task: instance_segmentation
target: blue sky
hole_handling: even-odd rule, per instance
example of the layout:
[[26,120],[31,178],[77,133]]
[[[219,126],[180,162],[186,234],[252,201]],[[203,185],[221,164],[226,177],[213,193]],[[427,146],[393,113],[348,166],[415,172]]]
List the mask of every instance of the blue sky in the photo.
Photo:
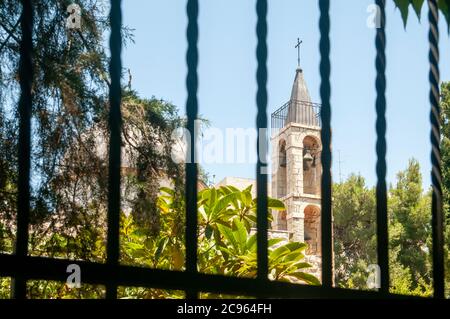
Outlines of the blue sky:
[[[334,161],[333,176],[339,181],[338,149],[341,156],[341,174],[344,179],[352,172],[361,173],[372,186],[375,182],[375,67],[374,29],[368,28],[366,22],[369,16],[367,8],[374,1],[364,0],[331,1],[332,119]],[[211,121],[212,126],[220,128],[241,127],[255,127],[256,107],[255,55],[256,39],[255,33],[256,17],[254,0],[200,0],[199,32],[199,106],[201,115]],[[427,11],[424,5],[421,24],[412,13],[405,31],[398,10],[388,0],[387,13],[387,56],[388,182],[394,181],[396,173],[406,167],[409,158],[414,157],[421,163],[425,189],[430,184],[429,133]],[[184,114],[186,95],[185,82],[186,70],[185,57],[186,45],[185,32],[186,26],[185,1],[171,0],[130,1],[124,2],[124,23],[134,29],[135,43],[127,46],[123,53],[124,66],[131,69],[133,77],[132,87],[142,96],[162,98],[176,104]],[[318,45],[320,34],[318,28],[319,11],[317,1],[305,0],[269,0],[268,29],[269,112],[273,111],[288,101],[297,63],[297,53],[294,46],[298,36],[303,40],[301,62],[313,102],[320,102],[319,88],[320,82]],[[218,181],[227,176],[255,177],[255,169],[253,164],[213,164],[203,166]],[[441,80],[450,80],[450,41],[442,17],[441,22]]]

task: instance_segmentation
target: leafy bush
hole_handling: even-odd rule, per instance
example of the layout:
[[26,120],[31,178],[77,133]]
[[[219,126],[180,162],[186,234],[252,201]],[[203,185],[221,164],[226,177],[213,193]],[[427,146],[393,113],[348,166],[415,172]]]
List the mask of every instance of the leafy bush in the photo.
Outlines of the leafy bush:
[[[257,271],[257,258],[256,233],[253,227],[256,222],[256,198],[251,197],[251,186],[242,191],[232,186],[223,186],[218,188],[207,188],[198,193],[198,268],[200,272],[242,277],[256,277]],[[122,214],[121,233],[121,239],[122,259],[124,263],[173,270],[183,270],[185,257],[184,244],[184,200],[176,197],[174,190],[167,188],[162,188],[158,201],[161,219],[160,223],[161,227],[158,236],[151,235],[134,222],[132,215]],[[289,242],[280,238],[273,238],[268,241],[269,273],[269,279],[293,282],[299,282],[316,285],[321,283],[316,277],[303,271],[312,266],[303,261],[304,257],[303,253],[307,246],[305,243]],[[164,297],[177,298],[179,293],[165,292],[158,290],[142,290],[143,292],[137,295],[149,297]],[[269,209],[284,210],[283,202],[269,197],[268,203]],[[130,289],[129,294],[135,293]]]

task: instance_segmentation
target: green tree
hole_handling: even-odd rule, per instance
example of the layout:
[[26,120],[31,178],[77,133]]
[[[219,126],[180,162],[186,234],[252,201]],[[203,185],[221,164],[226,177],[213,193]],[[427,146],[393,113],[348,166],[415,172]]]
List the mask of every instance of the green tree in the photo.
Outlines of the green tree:
[[[108,28],[106,7],[96,1],[84,0],[79,2],[83,13],[82,29],[78,32],[65,29],[66,10],[71,1],[50,1],[40,0],[33,2],[35,13],[33,36],[34,53],[33,58],[35,75],[33,85],[32,177],[31,215],[32,243],[48,230],[41,222],[57,210],[67,210],[67,221],[71,220],[70,216],[72,205],[57,195],[55,186],[62,183],[68,184],[72,181],[61,181],[62,159],[68,155],[73,144],[94,124],[94,119],[107,112],[105,101],[109,81],[105,76],[107,68],[107,58],[104,50],[103,35]],[[2,0],[0,4],[0,32],[2,41],[0,53],[0,99],[1,103],[0,118],[0,191],[1,201],[0,219],[6,229],[14,229],[16,212],[17,154],[18,115],[16,107],[19,95],[18,70],[19,48],[21,34],[19,21],[21,7],[16,0]],[[79,162],[79,169],[90,168],[87,164]],[[90,159],[86,153],[78,159]],[[10,245],[3,245],[5,250],[11,251]],[[92,146],[86,143],[86,151]],[[7,233],[9,239],[15,233]]]
[[[395,186],[391,187],[388,206],[389,212],[389,221],[390,251],[392,255],[396,257],[393,261],[398,261],[398,264],[409,272],[411,290],[422,289],[423,292],[427,291],[431,283],[431,266],[430,262],[431,240],[431,197],[429,192],[424,194],[422,187],[422,177],[420,171],[420,164],[415,160],[410,160],[407,169],[397,174],[397,182]],[[391,262],[390,268],[391,272],[395,272],[398,267],[397,262]],[[396,287],[396,283],[393,279],[392,286]]]
[[[108,164],[107,143],[109,139],[108,126],[108,60],[104,44],[104,36],[109,29],[108,1],[81,0],[76,2],[81,7],[82,17],[81,30],[66,30],[67,6],[73,1],[65,0],[54,1],[41,0],[34,1],[35,17],[33,34],[35,79],[33,85],[32,179],[30,235],[30,254],[97,260],[104,258],[104,251],[100,249],[105,238]],[[179,189],[184,176],[182,168],[172,162],[170,150],[173,144],[172,130],[184,124],[174,105],[156,98],[144,99],[128,87],[123,92],[122,108],[123,116],[122,136],[125,156],[127,160],[123,172],[124,205],[131,208],[136,220],[157,233],[159,225],[156,207],[159,184],[159,177],[165,176],[174,183],[175,189]],[[15,0],[2,0],[0,4],[0,38],[5,40],[0,46],[0,145],[0,251],[11,251],[15,228],[17,189],[17,143],[18,119],[16,107],[18,94],[18,82],[17,71],[19,52],[20,27],[16,24],[20,15],[21,7]],[[132,39],[130,30],[124,26],[122,31],[124,45]],[[66,242],[63,250],[59,241]],[[80,236],[84,241],[75,241]]]
[[[388,195],[389,223],[389,234],[390,238],[389,257],[391,285],[391,292],[403,294],[412,294],[426,296],[431,295],[431,267],[430,262],[431,234],[430,193],[423,191],[419,163],[415,160],[411,160],[406,170],[398,173],[396,186],[390,187]],[[340,286],[350,288],[367,289],[368,269],[369,264],[376,264],[377,259],[376,250],[376,220],[375,189],[366,187],[364,177],[352,175],[343,184],[334,184],[333,195],[334,238],[336,282]]]
[[341,184],[335,184],[333,188],[334,243],[335,263],[335,275],[336,283],[340,286],[352,288],[365,288],[367,279],[367,267],[371,264],[376,264],[376,248],[375,199],[374,189],[368,189],[362,176],[356,175],[351,175],[348,180]]
[[447,297],[450,297],[450,254],[449,250],[450,244],[450,82],[444,82],[441,86],[441,99],[440,103],[441,109],[441,119],[442,123],[441,132],[442,136],[441,145],[443,188],[443,204],[446,221],[444,225],[445,229],[445,250],[446,284],[446,293]]

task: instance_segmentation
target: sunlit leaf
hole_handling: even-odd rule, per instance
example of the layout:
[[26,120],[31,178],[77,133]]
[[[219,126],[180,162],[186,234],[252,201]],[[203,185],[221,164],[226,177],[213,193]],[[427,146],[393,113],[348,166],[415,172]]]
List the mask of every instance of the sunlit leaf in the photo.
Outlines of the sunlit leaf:
[[285,210],[285,206],[283,202],[277,199],[268,197],[268,207],[269,209],[278,210]]
[[211,215],[215,217],[215,216],[227,208],[230,203],[236,196],[236,194],[234,193],[229,193],[229,194],[219,199],[215,205],[212,210],[212,214]]
[[155,258],[156,262],[158,262],[162,252],[163,252],[167,244],[169,239],[167,238],[161,238],[158,243],[157,246],[157,248],[155,254]]
[[236,228],[236,229],[233,233],[234,237],[238,243],[241,252],[244,252],[246,248],[247,240],[247,231],[243,223],[237,218],[234,219],[234,224]]
[[168,187],[162,187],[161,186],[160,191],[170,195],[172,196],[175,195],[175,191],[172,189]]
[[235,239],[231,228],[223,225],[218,224],[217,226],[220,232],[225,238],[227,241],[231,243],[234,249],[237,249],[238,247],[237,241]]
[[246,244],[246,249],[250,251],[255,251],[256,253],[256,241],[257,239],[256,234],[254,234],[250,236]]
[[321,284],[319,280],[314,276],[311,274],[306,273],[302,272],[297,272],[289,274],[289,275],[294,277],[309,284],[315,285],[319,285]]

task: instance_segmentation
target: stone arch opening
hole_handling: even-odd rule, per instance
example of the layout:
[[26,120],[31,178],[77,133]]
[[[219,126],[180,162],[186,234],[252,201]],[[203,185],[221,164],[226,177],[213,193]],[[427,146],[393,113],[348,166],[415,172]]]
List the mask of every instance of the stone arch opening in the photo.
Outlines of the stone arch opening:
[[278,163],[277,178],[277,185],[278,183],[277,190],[278,198],[286,196],[287,192],[287,162],[286,145],[286,141],[282,139],[279,143]]
[[307,205],[304,211],[304,239],[308,246],[306,253],[310,255],[319,255],[321,250],[321,240],[320,234],[321,230],[320,225],[320,219],[321,211],[319,206],[313,205]]
[[303,140],[303,192],[307,194],[320,195],[321,164],[320,161],[320,146],[319,142],[317,138],[312,136],[306,136]]
[[287,230],[287,213],[284,209],[284,211],[279,211],[277,215],[277,226],[279,230]]

